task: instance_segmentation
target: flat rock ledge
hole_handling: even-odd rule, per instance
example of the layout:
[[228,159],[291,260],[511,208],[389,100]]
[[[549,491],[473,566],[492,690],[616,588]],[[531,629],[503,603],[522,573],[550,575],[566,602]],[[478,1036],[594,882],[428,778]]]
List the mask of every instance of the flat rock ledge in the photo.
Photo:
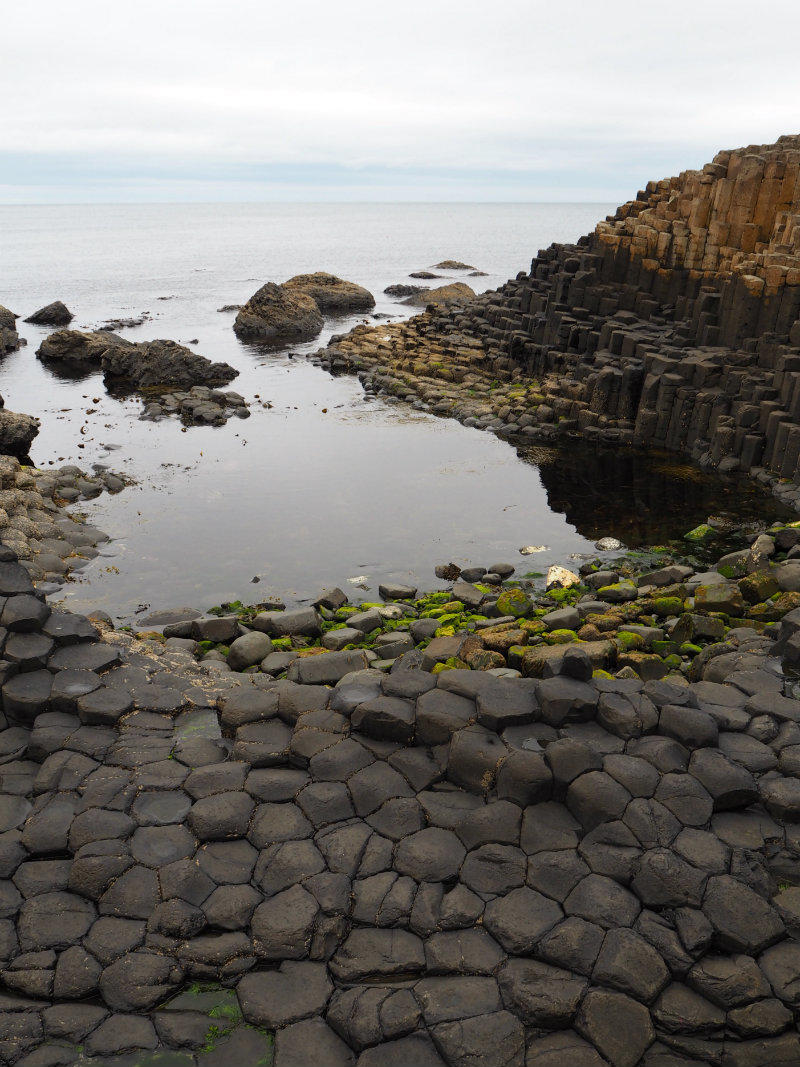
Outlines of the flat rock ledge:
[[711,658],[697,681],[594,675],[584,656],[572,654],[541,678],[456,669],[433,671],[411,650],[382,672],[359,650],[329,651],[298,662],[328,664],[293,681],[199,665],[180,638],[147,642],[122,632],[100,634],[90,619],[50,608],[10,549],[0,550],[2,618],[0,775],[0,1059],[8,1064],[132,1064],[422,1065],[675,1067],[701,1063],[747,1067],[800,1062],[797,1019],[800,966],[800,703],[780,671],[800,627],[792,612],[742,656]]

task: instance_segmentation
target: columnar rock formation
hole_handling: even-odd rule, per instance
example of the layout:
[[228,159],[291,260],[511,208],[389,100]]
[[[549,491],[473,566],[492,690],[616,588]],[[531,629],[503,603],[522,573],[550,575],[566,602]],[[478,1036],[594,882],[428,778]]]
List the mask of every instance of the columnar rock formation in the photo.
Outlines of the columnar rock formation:
[[724,470],[764,468],[783,479],[800,480],[800,136],[780,138],[776,144],[722,152],[702,169],[650,184],[576,245],[554,245],[538,254],[527,273],[459,308],[435,312],[391,330],[380,328],[336,344],[345,364],[370,364],[476,387],[481,374],[496,384],[538,382],[521,407],[506,395],[490,409],[505,425],[541,427],[548,434],[580,433],[588,437],[684,452]]

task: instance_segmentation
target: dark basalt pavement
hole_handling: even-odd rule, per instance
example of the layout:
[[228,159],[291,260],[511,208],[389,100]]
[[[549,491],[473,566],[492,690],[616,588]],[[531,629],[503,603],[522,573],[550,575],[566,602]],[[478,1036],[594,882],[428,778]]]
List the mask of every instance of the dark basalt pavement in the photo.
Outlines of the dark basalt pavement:
[[73,1064],[246,1064],[429,1067],[652,1067],[794,1065],[800,1062],[800,701],[783,694],[779,665],[765,641],[723,680],[692,684],[593,677],[588,658],[572,650],[553,677],[511,680],[475,671],[359,670],[331,687],[243,674],[211,674],[186,652],[111,633],[101,637],[87,619],[48,609],[8,550],[0,564],[3,728],[0,732],[0,1063],[32,1067]]

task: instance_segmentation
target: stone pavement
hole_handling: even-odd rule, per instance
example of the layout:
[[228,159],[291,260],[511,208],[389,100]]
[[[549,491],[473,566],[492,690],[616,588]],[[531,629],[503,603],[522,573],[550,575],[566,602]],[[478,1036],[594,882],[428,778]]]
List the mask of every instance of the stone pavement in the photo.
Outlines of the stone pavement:
[[[0,550],[3,727],[0,741],[0,1062],[29,1067],[74,1064],[233,1064],[491,1067],[652,1067],[794,1065],[800,1062],[800,944],[800,701],[786,695],[768,640],[729,658],[726,677],[681,686],[665,680],[594,678],[587,656],[570,648],[549,678],[518,679],[467,670],[371,669],[347,673],[332,687],[237,673],[213,674],[184,650],[97,631],[90,620],[48,607],[9,550]],[[798,627],[787,616],[785,638]]]

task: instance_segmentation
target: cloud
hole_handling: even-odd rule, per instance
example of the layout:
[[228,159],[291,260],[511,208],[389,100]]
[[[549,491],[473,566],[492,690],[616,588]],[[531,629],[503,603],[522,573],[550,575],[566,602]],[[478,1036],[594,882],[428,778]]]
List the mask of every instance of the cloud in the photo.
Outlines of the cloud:
[[526,191],[525,199],[548,199],[548,192],[576,189],[598,200],[628,198],[644,181],[702,165],[720,148],[771,140],[797,124],[794,44],[800,16],[790,0],[762,2],[757,18],[742,0],[651,7],[623,0],[557,6],[537,0],[508,0],[496,9],[477,1],[409,0],[399,9],[353,0],[287,6],[232,0],[223,7],[208,0],[141,0],[134,8],[77,0],[68,5],[41,0],[36,5],[13,4],[5,16],[5,60],[0,74],[0,164],[5,190],[55,186],[82,198],[88,188],[132,191],[142,182],[170,196],[193,182],[273,199],[285,195],[286,166],[314,176],[301,187],[339,195],[350,177],[350,197],[388,190],[415,196],[426,182],[431,198],[450,188],[455,198],[507,199]]

